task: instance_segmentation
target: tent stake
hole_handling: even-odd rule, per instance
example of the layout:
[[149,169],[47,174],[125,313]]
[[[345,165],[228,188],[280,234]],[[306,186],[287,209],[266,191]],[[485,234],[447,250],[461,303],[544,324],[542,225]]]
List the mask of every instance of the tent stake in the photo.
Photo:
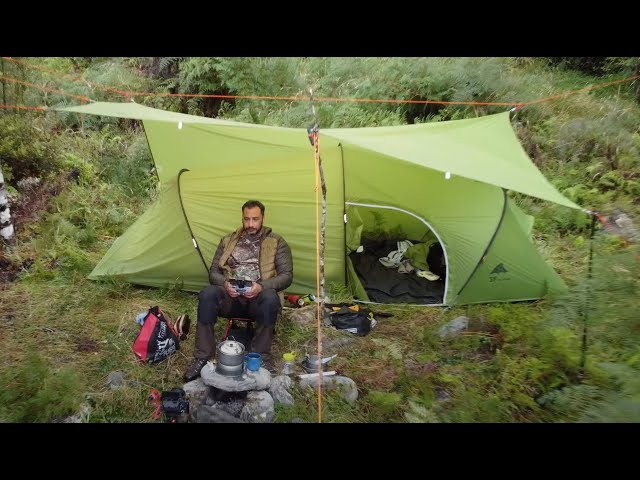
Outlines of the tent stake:
[[596,215],[591,214],[590,245],[589,256],[589,260],[586,290],[582,312],[583,322],[582,345],[580,368],[580,378],[584,377],[584,370],[586,361],[588,326],[588,321],[590,302],[591,285],[593,261],[593,250],[595,227]]

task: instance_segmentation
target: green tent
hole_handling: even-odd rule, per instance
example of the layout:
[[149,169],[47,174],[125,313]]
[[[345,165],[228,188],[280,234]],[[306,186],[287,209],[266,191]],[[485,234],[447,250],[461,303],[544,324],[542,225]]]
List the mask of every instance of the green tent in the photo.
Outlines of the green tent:
[[[385,303],[458,304],[535,299],[567,289],[562,280],[540,255],[530,237],[533,218],[521,211],[507,195],[508,189],[577,209],[581,208],[560,194],[531,162],[512,129],[508,112],[477,118],[425,124],[385,127],[320,129],[319,146],[327,189],[327,208],[325,238],[325,281],[346,284],[359,300]],[[255,198],[266,204],[265,223],[289,241],[294,257],[294,280],[289,292],[304,293],[316,291],[316,206],[314,152],[306,130],[239,123],[170,112],[131,103],[94,103],[59,110],[142,120],[161,185],[159,198],[113,245],[88,277],[94,279],[116,274],[133,283],[159,287],[179,283],[185,290],[198,291],[208,283],[207,271],[220,238],[241,224],[241,204]],[[370,254],[380,248],[400,246],[407,239],[413,244],[405,254],[434,255],[444,272],[434,281],[384,265]],[[411,285],[394,285],[395,278],[410,279]]]

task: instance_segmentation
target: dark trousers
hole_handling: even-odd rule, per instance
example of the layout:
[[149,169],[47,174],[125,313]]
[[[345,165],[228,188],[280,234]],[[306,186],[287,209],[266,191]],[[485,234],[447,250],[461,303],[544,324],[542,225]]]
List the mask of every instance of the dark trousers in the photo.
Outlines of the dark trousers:
[[264,289],[255,299],[247,299],[243,297],[231,298],[221,286],[208,285],[199,293],[198,314],[196,329],[194,355],[195,359],[209,359],[214,357],[215,351],[215,338],[213,329],[218,316],[227,317],[241,317],[254,319],[256,326],[256,331],[252,342],[251,349],[262,354],[265,361],[270,360],[270,352],[273,339],[274,328],[281,305],[279,296],[274,289]]
[[198,301],[198,316],[197,321],[214,326],[218,316],[227,317],[242,317],[254,319],[257,327],[274,327],[281,306],[279,297],[276,291],[272,289],[264,289],[255,299],[247,299],[243,297],[231,298],[226,292],[222,286],[208,285],[199,294]]

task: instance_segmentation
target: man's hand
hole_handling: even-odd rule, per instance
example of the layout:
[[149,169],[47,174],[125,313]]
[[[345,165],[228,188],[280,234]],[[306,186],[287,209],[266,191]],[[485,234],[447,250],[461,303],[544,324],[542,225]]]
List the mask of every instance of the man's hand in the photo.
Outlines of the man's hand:
[[223,285],[225,290],[230,297],[235,298],[239,296],[239,294],[235,289],[230,283],[229,281],[225,281]]
[[257,283],[258,282],[253,282],[252,284],[252,288],[247,292],[243,295],[247,298],[254,298],[261,293],[263,289],[261,284]]

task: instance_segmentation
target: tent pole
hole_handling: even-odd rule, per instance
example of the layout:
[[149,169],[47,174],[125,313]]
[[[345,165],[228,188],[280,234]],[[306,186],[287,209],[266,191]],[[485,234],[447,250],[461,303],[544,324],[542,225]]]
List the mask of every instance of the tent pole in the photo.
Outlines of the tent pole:
[[160,179],[157,167],[151,146],[150,141],[149,143],[148,136],[146,130],[144,126],[144,121],[141,121],[143,132],[145,134],[145,138],[150,152],[154,168],[155,173],[158,180],[158,183],[160,183]]
[[[322,423],[322,392],[323,380],[321,364],[322,356],[321,323],[324,312],[324,299],[325,295],[324,290],[324,251],[325,235],[326,213],[326,187],[319,147],[319,125],[312,88],[310,90],[310,98],[314,122],[313,127],[308,129],[309,138],[314,149],[314,163],[316,178],[315,186],[316,200],[316,229],[317,257],[317,287],[318,291],[317,306],[317,340],[318,396],[318,423]],[[320,226],[318,216],[318,187],[320,187],[321,193],[322,213]]]
[[177,180],[177,184],[178,196],[180,203],[181,209],[192,240],[193,245],[199,255],[206,272],[207,278],[209,277],[209,269],[198,244],[196,240],[190,225],[183,203],[181,192],[181,183],[180,185],[181,175],[185,172],[189,172],[189,169],[184,168],[178,173]]
[[[495,230],[484,251],[473,270],[463,285],[450,303],[452,306],[456,303],[461,294],[473,277],[478,269],[484,261],[502,225],[506,212],[508,200],[507,195],[507,190],[503,188],[502,190],[503,196],[503,205],[501,215]],[[442,300],[446,303],[446,298]]]
[[344,280],[345,286],[349,287],[348,282],[348,271],[346,250],[347,228],[347,214],[346,210],[347,206],[346,191],[345,170],[344,165],[344,153],[342,145],[342,141],[337,145],[340,149],[340,154],[342,170],[343,190],[343,236],[344,240],[343,243],[345,248],[344,263]]
[[586,288],[585,299],[582,311],[583,323],[582,342],[582,346],[580,366],[580,376],[584,377],[584,370],[586,362],[587,341],[588,329],[588,317],[590,305],[591,281],[592,277],[593,257],[593,249],[595,229],[596,215],[591,212],[592,220],[591,218],[590,241],[589,259],[587,279],[588,277]]

